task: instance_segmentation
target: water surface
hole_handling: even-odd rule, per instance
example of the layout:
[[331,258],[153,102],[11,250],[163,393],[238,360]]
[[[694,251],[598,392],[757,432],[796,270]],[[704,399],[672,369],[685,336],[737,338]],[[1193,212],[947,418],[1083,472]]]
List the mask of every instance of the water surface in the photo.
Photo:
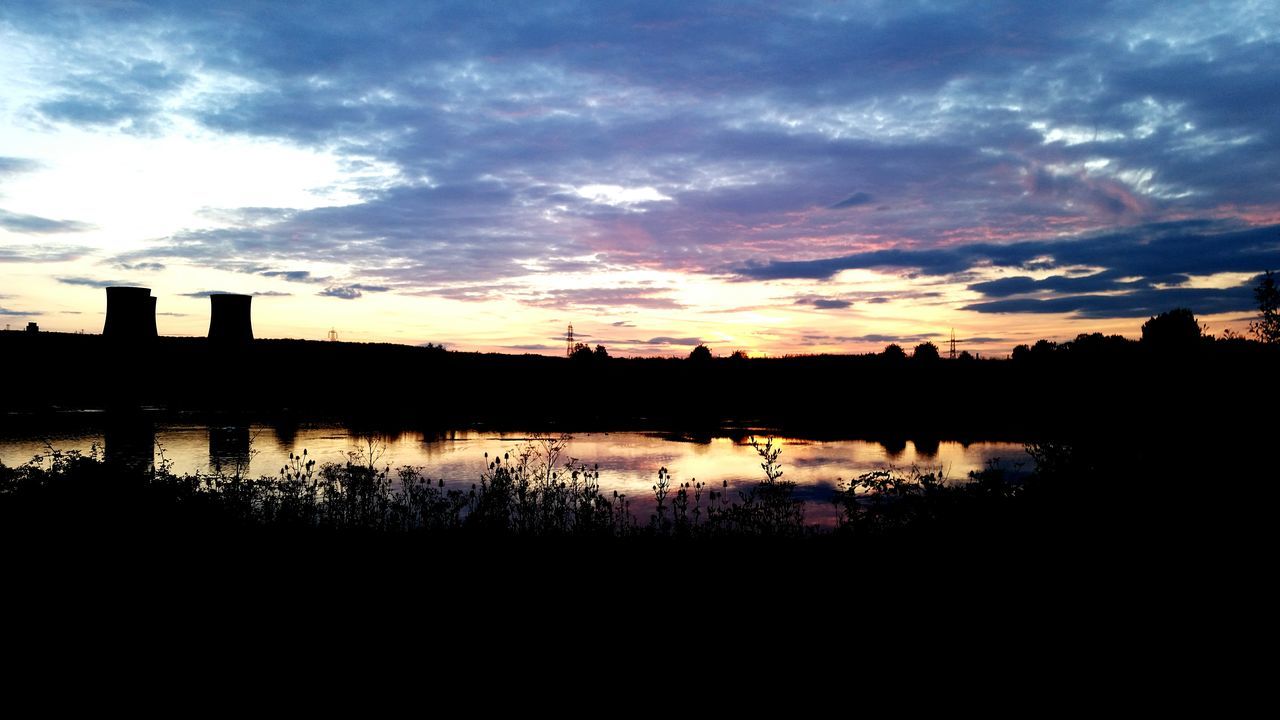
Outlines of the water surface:
[[[277,475],[292,453],[323,462],[366,462],[371,455],[380,467],[414,466],[454,487],[465,488],[480,478],[490,458],[530,451],[546,455],[546,437],[533,433],[462,430],[439,433],[408,432],[361,434],[339,425],[270,426],[265,424],[211,425],[182,424],[143,426],[37,432],[11,431],[0,439],[0,461],[8,465],[21,464],[51,448],[89,452],[94,448],[137,463],[168,462],[176,473],[239,472],[248,476]],[[571,461],[598,468],[602,491],[627,493],[639,515],[647,512],[659,468],[667,468],[674,484],[695,481],[720,488],[726,482],[732,491],[764,479],[760,457],[744,434],[689,436],[646,432],[594,432],[573,434],[557,460],[558,466]],[[810,522],[828,521],[831,491],[860,474],[888,467],[918,467],[939,472],[953,481],[963,481],[968,473],[998,461],[1011,471],[1029,470],[1031,463],[1021,443],[1001,442],[822,440],[775,436],[785,480],[795,481],[802,496],[811,501],[807,516]]]

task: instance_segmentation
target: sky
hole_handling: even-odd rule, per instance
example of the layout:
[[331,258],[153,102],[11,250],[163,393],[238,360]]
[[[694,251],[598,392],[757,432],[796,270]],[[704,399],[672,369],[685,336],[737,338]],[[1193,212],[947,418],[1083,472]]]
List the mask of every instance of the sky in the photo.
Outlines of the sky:
[[1247,329],[1257,274],[1280,266],[1280,4],[1273,2],[618,2],[135,2],[0,2],[0,325],[100,333],[107,285],[152,287],[160,334],[202,336],[208,329],[210,292],[252,293],[255,336],[395,342],[484,351],[563,354],[565,326],[614,355],[684,355],[703,342],[719,354],[852,353],[957,337],[962,350],[1002,357],[1015,345],[1097,331],[1137,337],[1147,317],[1186,306],[1213,332]]

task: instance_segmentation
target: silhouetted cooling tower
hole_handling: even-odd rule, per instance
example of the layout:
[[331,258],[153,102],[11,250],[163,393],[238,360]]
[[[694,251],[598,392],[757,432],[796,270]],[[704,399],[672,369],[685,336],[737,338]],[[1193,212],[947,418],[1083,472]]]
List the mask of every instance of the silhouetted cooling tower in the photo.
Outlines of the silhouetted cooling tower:
[[157,338],[156,315],[156,298],[150,296],[150,288],[121,286],[106,288],[107,298],[107,310],[103,333],[105,337],[114,340],[143,340]]
[[229,343],[249,342],[253,339],[251,323],[251,304],[252,296],[236,294],[211,294],[210,298],[211,304],[211,319],[208,336],[210,342]]

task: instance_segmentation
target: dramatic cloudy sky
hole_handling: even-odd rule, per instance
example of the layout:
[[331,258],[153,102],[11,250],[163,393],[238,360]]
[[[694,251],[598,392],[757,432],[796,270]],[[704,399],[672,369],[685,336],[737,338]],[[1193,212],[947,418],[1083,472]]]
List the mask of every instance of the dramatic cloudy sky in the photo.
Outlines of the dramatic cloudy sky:
[[153,3],[149,2],[6,2],[0,11],[0,323],[99,332],[105,284],[138,284],[154,288],[162,334],[204,334],[209,291],[253,292],[257,335],[322,339],[332,326],[342,339],[445,343],[457,349],[561,352],[564,325],[617,354],[683,354],[701,340],[720,352],[854,352],[956,334],[971,351],[1002,355],[1019,342],[1096,330],[1134,335],[1148,315],[1189,306],[1215,331],[1246,325],[1254,276],[1280,263],[1280,3],[1262,2],[811,2],[761,3],[621,2]]

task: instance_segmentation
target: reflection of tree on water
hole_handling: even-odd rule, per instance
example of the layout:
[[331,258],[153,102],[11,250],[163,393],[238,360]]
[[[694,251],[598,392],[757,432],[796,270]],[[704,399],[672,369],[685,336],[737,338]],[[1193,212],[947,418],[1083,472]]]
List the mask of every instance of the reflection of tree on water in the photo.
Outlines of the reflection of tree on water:
[[895,436],[880,439],[879,442],[884,449],[887,456],[896,459],[905,451],[906,446],[906,442],[905,438]]
[[238,423],[230,425],[209,425],[209,466],[216,471],[220,471],[235,475],[241,475],[248,471],[252,453],[251,448],[252,442],[249,424]]
[[297,422],[290,420],[278,420],[272,427],[273,434],[277,443],[278,449],[286,453],[291,452],[297,442],[298,426]]
[[421,431],[422,438],[421,442],[428,445],[434,443],[454,442],[459,440],[459,432],[456,430],[442,430],[437,429],[433,430],[425,430]]
[[106,426],[104,430],[104,461],[110,465],[129,471],[151,471],[154,466],[155,438],[156,436],[154,423],[144,415],[133,413],[112,414],[108,415]]
[[[923,458],[933,458],[938,454],[940,447],[940,439],[935,436],[926,436],[922,437],[915,437],[911,440],[916,456]],[[886,455],[891,459],[897,459],[905,452],[907,443],[906,437],[900,436],[887,436],[876,440],[884,449]]]
[[933,458],[939,453],[940,442],[937,437],[918,437],[913,439],[913,444],[915,448],[917,456],[927,458]]

